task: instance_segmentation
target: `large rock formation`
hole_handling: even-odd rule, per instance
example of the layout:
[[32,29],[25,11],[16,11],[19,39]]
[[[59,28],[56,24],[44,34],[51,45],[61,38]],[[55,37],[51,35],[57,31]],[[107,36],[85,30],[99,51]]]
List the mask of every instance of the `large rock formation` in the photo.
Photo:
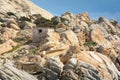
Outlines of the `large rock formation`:
[[0,8],[1,6],[0,10],[0,14],[1,16],[8,12],[12,12],[16,14],[16,15],[20,17],[21,16],[27,16],[36,14],[40,14],[44,17],[48,19],[52,19],[50,18],[53,17],[52,14],[51,14],[45,10],[39,7],[30,1],[28,0],[18,0],[20,1],[16,0],[0,0]]
[[[60,16],[53,17],[50,21],[49,19],[53,16],[41,8],[36,6],[28,0],[0,0],[1,4],[0,15],[0,80],[120,80],[120,26],[117,21],[113,20],[109,20],[101,16],[98,20],[91,20],[87,12],[80,14],[75,15],[70,12],[66,12]],[[38,15],[41,14],[42,16]]]
[[[10,61],[6,61],[5,65],[4,62],[4,61],[0,59],[0,79],[3,80],[38,80],[38,79],[34,77],[34,76],[27,73],[23,71],[19,70],[13,66],[13,65]],[[3,62],[2,63],[2,61],[3,61]]]

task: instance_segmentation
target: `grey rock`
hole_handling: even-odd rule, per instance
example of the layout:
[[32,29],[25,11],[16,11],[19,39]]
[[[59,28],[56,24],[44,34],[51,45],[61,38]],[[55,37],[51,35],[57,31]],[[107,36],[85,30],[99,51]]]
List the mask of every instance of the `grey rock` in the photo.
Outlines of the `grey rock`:
[[[84,79],[90,79],[90,80],[101,80],[99,75],[98,75],[98,71],[93,67],[92,66],[84,62],[81,62],[78,65],[76,69],[76,71],[79,71],[77,72],[79,76],[80,75],[79,77],[82,78],[84,80]],[[81,76],[80,74],[82,74],[82,76],[84,76],[84,77],[80,77]],[[79,73],[81,73],[79,74]]]
[[48,80],[55,80],[59,79],[59,77],[61,73],[63,70],[63,64],[60,60],[59,57],[53,57],[51,58],[47,61],[46,66],[45,66],[36,73],[38,73],[37,76],[38,74],[38,79],[41,80],[43,79],[44,80],[45,77],[45,80],[47,79]]
[[60,17],[56,16],[52,18],[53,22],[61,23],[61,21]]
[[73,69],[67,69],[69,70],[64,70],[62,73],[61,78],[60,76],[60,80],[80,80],[78,77],[78,76],[74,71]]
[[111,24],[115,26],[119,24],[118,23],[116,20],[111,19],[110,22],[113,23]]
[[116,33],[116,29],[115,28],[109,20],[103,17],[101,17],[98,19],[98,23],[105,23],[106,24],[108,28],[106,28],[110,30],[108,31],[112,34],[115,34]]
[[102,80],[100,76],[99,75],[99,74],[98,70],[94,67],[86,63],[81,61],[82,62],[76,62],[77,60],[73,58],[65,65],[64,70],[61,75],[61,76],[60,80]]
[[60,60],[59,57],[52,57],[54,58],[50,58],[48,61],[46,66],[53,71],[59,74],[62,72],[64,64],[63,66],[63,64]]
[[64,67],[64,70],[70,69],[74,69],[75,67],[76,65],[77,67],[77,59],[75,58],[71,58],[66,64]]
[[40,73],[38,77],[38,80],[57,80],[59,77],[59,75],[55,72],[50,69],[46,68],[44,68]]
[[55,31],[59,33],[61,33],[65,31],[67,31],[63,28],[56,28]]
[[91,30],[91,31],[95,29],[99,29],[106,38],[108,35],[107,28],[106,27],[107,25],[103,23],[99,24],[92,24],[89,29]]
[[102,53],[103,53],[104,49],[104,47],[100,45],[98,45],[98,47],[96,49],[97,52]]
[[[23,71],[19,70],[18,69],[14,67],[13,63],[10,61],[8,60],[4,63],[2,62],[2,60],[0,60],[0,80],[38,80],[36,77],[33,76],[33,75],[31,75]],[[3,65],[4,64],[4,65]]]
[[80,31],[79,27],[74,27],[73,30],[76,34],[77,33]]

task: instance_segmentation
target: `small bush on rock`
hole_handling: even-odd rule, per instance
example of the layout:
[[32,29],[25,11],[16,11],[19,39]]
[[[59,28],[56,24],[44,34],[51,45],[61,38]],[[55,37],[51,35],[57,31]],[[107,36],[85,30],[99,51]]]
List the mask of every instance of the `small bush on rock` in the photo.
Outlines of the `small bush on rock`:
[[96,46],[98,44],[95,42],[89,41],[85,43],[84,42],[84,46],[88,46],[88,47],[92,46]]
[[51,20],[52,21],[54,25],[59,25],[57,24],[61,22],[61,19],[60,21],[58,16],[54,16]]
[[19,20],[22,21],[26,21],[31,22],[31,19],[28,18],[24,16],[22,16],[22,18],[21,16]]
[[43,17],[39,18],[37,18],[34,22],[37,26],[38,27],[50,27],[55,28],[56,26],[53,22],[53,21],[46,19]]
[[7,12],[7,15],[11,16],[15,16],[16,15],[12,12]]

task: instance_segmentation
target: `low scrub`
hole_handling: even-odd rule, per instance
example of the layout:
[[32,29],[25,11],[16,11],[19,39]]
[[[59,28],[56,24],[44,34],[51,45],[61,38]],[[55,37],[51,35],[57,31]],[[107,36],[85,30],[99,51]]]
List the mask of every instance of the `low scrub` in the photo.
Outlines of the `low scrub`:
[[19,20],[22,21],[26,21],[31,22],[31,19],[27,18],[29,17],[22,16],[22,18],[21,16]]
[[89,42],[84,43],[84,46],[88,46],[89,47],[98,45],[96,44],[98,43],[91,41],[87,41]]
[[18,20],[18,17],[14,14],[16,13],[11,12],[7,12],[7,15],[11,16],[15,16]]
[[12,12],[7,12],[7,15],[11,16],[15,16],[16,15]]
[[56,27],[56,23],[55,25],[54,22],[51,20],[49,20],[43,17],[39,18],[37,18],[34,22],[37,26],[38,27],[50,27],[55,28]]

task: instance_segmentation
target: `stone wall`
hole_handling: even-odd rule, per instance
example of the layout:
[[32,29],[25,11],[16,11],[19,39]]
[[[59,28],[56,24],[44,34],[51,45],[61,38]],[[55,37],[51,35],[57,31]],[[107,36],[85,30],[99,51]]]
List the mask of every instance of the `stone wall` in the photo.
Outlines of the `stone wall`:
[[53,32],[54,30],[55,29],[45,28],[35,28],[31,31],[33,31],[33,42],[35,43],[40,42],[46,38],[48,32]]

